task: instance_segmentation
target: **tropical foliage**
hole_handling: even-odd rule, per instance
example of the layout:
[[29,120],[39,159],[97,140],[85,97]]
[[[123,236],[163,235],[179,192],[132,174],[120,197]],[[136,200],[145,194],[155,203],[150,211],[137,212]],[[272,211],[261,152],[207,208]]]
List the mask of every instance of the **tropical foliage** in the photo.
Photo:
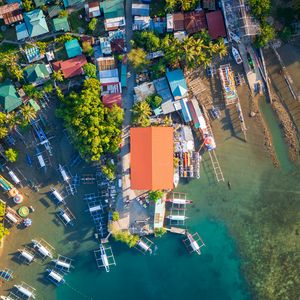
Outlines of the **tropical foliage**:
[[154,202],[155,202],[162,198],[163,196],[163,192],[159,190],[155,190],[157,191],[150,191],[149,194],[149,199]]
[[64,81],[64,79],[63,74],[61,70],[57,70],[59,71],[53,71],[53,75],[52,73],[54,81],[56,81],[60,82]]
[[57,112],[59,117],[63,119],[65,127],[66,127],[73,139],[77,148],[82,156],[88,161],[98,161],[103,154],[111,153],[115,153],[119,150],[119,146],[121,142],[121,127],[123,120],[123,110],[116,106],[110,109],[104,106],[100,98],[100,83],[97,79],[91,78],[85,80],[83,86],[82,91],[78,94],[72,91],[68,97],[61,97],[61,105]]
[[31,84],[25,84],[27,85],[23,85],[23,89],[27,96],[31,98],[39,99],[43,97],[43,93],[34,86]]
[[4,202],[0,200],[0,241],[2,240],[4,236],[8,235],[9,233],[8,229],[4,227],[4,219],[6,206],[5,202]]
[[186,11],[194,10],[199,2],[198,0],[166,0],[166,10],[170,12],[181,10]]
[[89,42],[88,41],[84,41],[82,44],[82,49],[83,53],[84,53],[89,56],[92,56],[94,52],[93,48]]
[[29,11],[33,9],[34,9],[34,5],[32,0],[22,0],[22,7],[23,7],[25,11]]
[[163,228],[156,228],[154,229],[154,233],[155,237],[161,237],[167,233],[167,232],[166,228],[162,227]]
[[118,211],[114,211],[112,214],[112,220],[114,221],[118,221],[120,219],[119,212]]
[[135,48],[143,48],[145,51],[150,52],[154,52],[160,50],[160,38],[152,31],[135,31],[133,37],[133,41],[132,43]]
[[94,31],[96,28],[97,23],[97,19],[95,18],[91,18],[93,19],[89,22],[88,27],[88,28],[90,31]]
[[119,241],[125,243],[131,248],[135,246],[139,240],[139,236],[137,235],[133,235],[128,231],[116,231],[118,232],[113,232],[112,235],[116,241]]
[[155,94],[153,95],[148,96],[145,100],[153,109],[157,108],[161,105],[162,101],[162,99],[159,95]]
[[132,123],[137,126],[143,127],[147,127],[151,125],[150,117],[152,113],[152,111],[150,106],[146,101],[142,101],[133,105],[132,110]]
[[146,51],[141,48],[133,48],[128,54],[128,60],[129,62],[136,71],[139,72],[146,68],[148,65],[149,67],[150,61],[146,58],[147,54]]
[[36,117],[36,112],[32,106],[27,104],[28,105],[23,105],[20,110],[21,112],[21,116],[22,114],[23,119],[26,123],[30,123],[30,121],[35,119]]
[[97,78],[96,71],[96,67],[95,65],[91,63],[88,63],[84,65],[83,68],[84,71],[86,76],[88,76],[90,78]]
[[12,148],[10,148],[6,150],[5,153],[6,158],[7,156],[8,161],[12,162],[13,163],[17,161],[18,157],[18,151]]
[[104,175],[110,180],[114,180],[116,177],[116,166],[109,161],[104,165],[102,165],[101,170]]

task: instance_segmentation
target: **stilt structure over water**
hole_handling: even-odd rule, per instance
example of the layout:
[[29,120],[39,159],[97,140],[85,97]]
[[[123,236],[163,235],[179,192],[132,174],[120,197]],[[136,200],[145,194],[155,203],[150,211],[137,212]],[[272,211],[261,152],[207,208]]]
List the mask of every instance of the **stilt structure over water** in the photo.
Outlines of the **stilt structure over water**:
[[110,266],[112,265],[116,265],[115,261],[111,247],[107,245],[105,247],[104,244],[100,244],[100,248],[99,250],[95,250],[94,253],[98,268],[105,268],[106,272],[109,272],[110,270]]
[[41,239],[39,240],[32,240],[33,246],[33,247],[40,256],[44,259],[48,257],[52,259],[53,257],[53,252],[55,249],[48,243],[45,240]]
[[199,255],[201,255],[201,248],[205,245],[203,241],[197,232],[193,234],[187,233],[186,232],[187,238],[183,240],[183,242],[185,245],[190,254],[193,254],[191,253],[195,252]]
[[15,288],[13,293],[11,294],[20,298],[16,298],[18,299],[36,299],[35,289],[29,285],[24,282],[22,282],[22,283],[18,285],[14,285]]
[[136,249],[144,254],[148,253],[152,254],[152,248],[154,244],[151,240],[145,237],[141,237],[138,241],[136,245],[135,246]]

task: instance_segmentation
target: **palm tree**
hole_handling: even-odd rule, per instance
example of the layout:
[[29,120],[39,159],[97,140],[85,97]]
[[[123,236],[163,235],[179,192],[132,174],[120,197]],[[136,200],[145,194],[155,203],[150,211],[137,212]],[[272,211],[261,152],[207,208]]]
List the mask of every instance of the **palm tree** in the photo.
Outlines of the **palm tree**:
[[21,113],[23,117],[24,121],[28,122],[28,123],[32,120],[36,118],[36,112],[32,106],[28,105],[25,105],[21,107]]
[[131,111],[132,111],[133,116],[132,120],[134,124],[138,126],[145,127],[150,126],[151,122],[150,121],[150,117],[152,113],[150,105],[145,101],[143,101],[136,103],[133,107]]
[[8,134],[8,129],[6,127],[2,126],[0,126],[0,139],[4,137]]
[[19,125],[21,122],[20,117],[17,115],[15,111],[13,111],[9,113],[6,116],[6,123],[9,129],[10,130],[14,130],[18,124]]
[[227,47],[224,42],[224,39],[219,39],[216,44],[217,46],[218,52],[221,59],[228,54],[228,50]]

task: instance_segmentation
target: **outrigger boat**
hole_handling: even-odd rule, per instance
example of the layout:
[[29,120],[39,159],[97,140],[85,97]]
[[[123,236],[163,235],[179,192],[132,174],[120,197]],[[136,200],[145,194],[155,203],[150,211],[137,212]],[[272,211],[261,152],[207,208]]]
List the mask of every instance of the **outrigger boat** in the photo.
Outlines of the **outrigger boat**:
[[166,199],[166,202],[170,202],[176,204],[181,204],[179,205],[186,204],[191,204],[192,202],[192,200],[185,199],[175,198],[171,199],[173,198],[169,199]]
[[242,59],[239,52],[236,48],[232,46],[232,54],[237,64],[241,64],[242,63]]
[[51,269],[47,269],[48,275],[47,274],[47,279],[55,285],[57,286],[61,284],[64,284],[65,282],[65,281],[62,275],[55,271]]
[[194,252],[195,252],[199,255],[201,255],[201,247],[205,246],[205,245],[203,241],[197,232],[193,234],[191,234],[187,232],[186,235],[187,235],[187,239],[183,240],[184,243],[186,247],[190,254]]

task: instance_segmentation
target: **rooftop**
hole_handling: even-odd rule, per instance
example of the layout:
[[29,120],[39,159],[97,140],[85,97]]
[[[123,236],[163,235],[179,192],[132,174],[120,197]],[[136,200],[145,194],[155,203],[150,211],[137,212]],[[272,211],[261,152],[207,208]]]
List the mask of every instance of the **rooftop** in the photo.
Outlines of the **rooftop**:
[[30,83],[34,83],[41,80],[45,80],[45,79],[49,78],[49,72],[45,64],[35,64],[28,67],[24,70],[25,75],[27,79]]
[[124,9],[124,1],[122,0],[106,0],[100,3],[100,7],[103,11],[105,20],[106,19],[111,19],[125,16]]
[[78,5],[79,4],[84,3],[84,0],[63,0],[63,3],[66,8],[72,6]]
[[130,128],[130,135],[131,179],[131,189],[136,190],[165,190],[173,188],[173,175],[174,171],[173,162],[173,127],[149,127],[145,128]]
[[216,10],[218,11],[209,12],[206,14],[206,18],[208,26],[208,32],[212,39],[216,39],[222,37],[226,37],[226,32],[224,20],[223,15],[221,10]]
[[26,23],[22,23],[15,26],[16,30],[17,40],[23,40],[27,38],[28,36],[29,38],[29,32],[28,34],[27,28],[25,24]]
[[173,16],[173,25],[174,31],[180,31],[184,30],[184,13],[180,12],[176,13],[174,13]]
[[82,50],[77,39],[75,39],[65,42],[65,47],[68,57],[70,58],[81,55],[82,54]]
[[135,16],[149,16],[150,12],[150,8],[149,4],[132,3],[132,15]]
[[192,34],[198,32],[202,30],[207,29],[207,25],[204,11],[194,11],[186,13],[185,12],[184,20],[185,30],[188,32],[186,33]]
[[63,31],[65,32],[70,31],[70,27],[68,22],[68,18],[66,17],[57,17],[59,18],[55,18],[52,20],[54,29],[56,31]]
[[24,13],[24,20],[30,37],[35,37],[49,32],[49,31],[45,18],[43,11],[40,9],[35,9],[35,10],[28,12]]
[[185,97],[188,93],[187,85],[185,80],[184,75],[181,69],[176,69],[176,70],[169,72],[167,72],[166,76],[168,80],[171,90],[172,93],[174,98],[177,99]]
[[122,107],[122,95],[121,93],[117,93],[115,94],[107,94],[102,96],[102,100],[103,104],[107,107],[111,107],[115,104],[119,106],[120,107]]
[[12,111],[18,107],[22,104],[22,102],[18,94],[17,93],[15,88],[13,84],[8,80],[4,82],[0,83],[0,110],[6,112],[4,113],[8,113]]
[[1,6],[0,7],[0,19],[3,19],[6,26],[16,22],[23,20],[23,14],[21,10],[20,9],[20,4],[18,3],[11,3],[13,4],[8,4]]

